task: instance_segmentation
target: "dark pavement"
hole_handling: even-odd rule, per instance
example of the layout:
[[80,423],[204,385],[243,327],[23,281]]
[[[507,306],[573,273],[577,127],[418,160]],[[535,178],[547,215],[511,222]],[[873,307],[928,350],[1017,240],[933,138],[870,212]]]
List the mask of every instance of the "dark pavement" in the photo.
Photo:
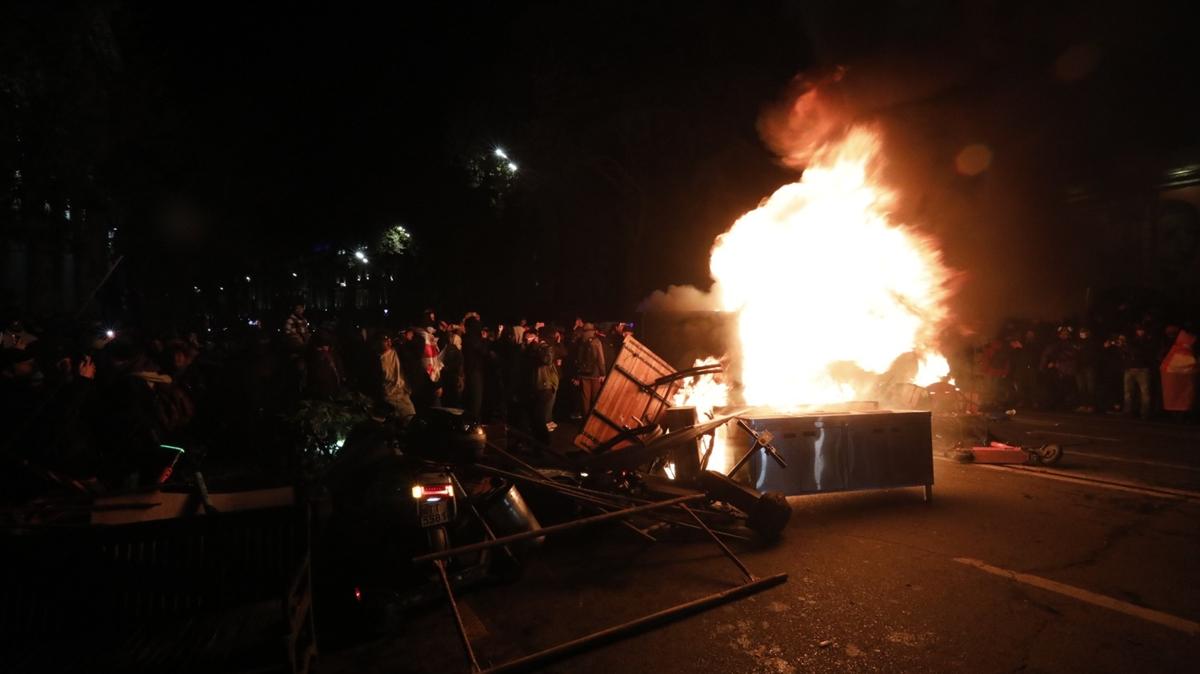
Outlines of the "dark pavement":
[[[947,671],[992,672],[1196,672],[1200,644],[1200,429],[1069,415],[1018,415],[1002,432],[1068,444],[1065,460],[1053,469],[997,468],[935,460],[934,500],[926,505],[917,488],[792,498],[795,514],[781,544],[765,549],[742,547],[738,552],[758,576],[787,571],[790,582],[761,594],[548,666],[553,672],[744,672],[749,673]],[[711,545],[692,538],[648,544],[616,526],[550,541],[520,583],[474,590],[462,598],[481,664],[493,664],[623,620],[728,587],[740,579],[734,567]],[[322,672],[443,672],[467,670],[448,608],[435,605],[412,619],[403,632],[322,657]]]

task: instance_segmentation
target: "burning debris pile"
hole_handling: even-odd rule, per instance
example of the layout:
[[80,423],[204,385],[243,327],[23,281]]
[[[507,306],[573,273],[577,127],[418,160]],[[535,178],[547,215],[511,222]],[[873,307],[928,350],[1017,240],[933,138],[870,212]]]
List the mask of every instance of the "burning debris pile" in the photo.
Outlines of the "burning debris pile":
[[932,239],[891,219],[895,194],[878,180],[882,148],[879,133],[864,127],[854,127],[841,139],[816,151],[799,181],[783,186],[716,239],[710,258],[713,297],[720,309],[738,315],[737,344],[732,356],[739,383],[737,392],[703,377],[687,382],[676,402],[709,409],[739,401],[749,405],[785,410],[872,398],[881,382],[929,385],[948,374],[949,364],[936,348],[936,331],[948,316],[946,305],[952,277]]
[[[744,455],[732,445],[737,428],[727,424],[701,441],[705,465],[760,490],[795,494],[896,486],[923,486],[927,500],[931,496],[932,474],[929,414],[881,411],[876,400],[898,409],[914,409],[927,394],[922,388],[949,376],[949,364],[937,347],[938,331],[947,319],[953,275],[932,239],[895,219],[896,194],[880,179],[884,149],[880,133],[871,127],[839,125],[812,88],[784,112],[785,123],[766,125],[788,165],[806,165],[799,181],[780,187],[715,240],[710,258],[712,308],[735,316],[737,330],[722,373],[704,369],[685,379],[671,399],[674,405],[694,407],[702,420],[737,408],[737,426],[756,435],[751,451]],[[718,362],[712,357],[695,361],[697,368]],[[685,294],[675,288],[657,299]],[[814,124],[797,124],[804,117]]]

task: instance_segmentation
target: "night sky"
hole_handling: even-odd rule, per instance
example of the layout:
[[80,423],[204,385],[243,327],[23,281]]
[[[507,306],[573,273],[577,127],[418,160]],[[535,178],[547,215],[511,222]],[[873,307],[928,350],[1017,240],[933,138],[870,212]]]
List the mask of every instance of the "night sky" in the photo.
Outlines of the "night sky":
[[[845,69],[834,89],[848,119],[879,125],[889,142],[889,179],[902,188],[906,219],[944,239],[950,264],[968,270],[998,257],[1032,272],[1027,290],[1078,272],[1088,261],[1068,259],[1076,233],[1063,228],[1056,208],[1069,186],[1103,180],[1120,166],[1135,184],[1197,143],[1194,47],[1185,21],[1171,7],[1142,3],[1034,3],[895,0],[883,3],[400,3],[347,7],[347,3],[108,3],[103,7],[120,60],[99,79],[107,112],[94,158],[101,181],[129,225],[131,249],[158,260],[203,260],[206,271],[260,267],[318,247],[368,239],[388,224],[405,223],[422,246],[427,283],[412,292],[457,306],[477,302],[497,312],[574,307],[591,312],[626,313],[651,291],[673,283],[707,283],[707,252],[714,236],[781,184],[795,178],[759,136],[760,115],[788,99],[796,78]],[[499,145],[521,166],[517,180],[499,208],[469,185],[467,165]],[[966,177],[954,171],[954,156],[968,143],[986,143],[995,157],[986,175]],[[87,28],[43,21],[51,12],[25,2],[20,11],[41,20],[46,35],[89,40]],[[984,302],[992,289],[978,283],[970,302]]]
[[[635,6],[592,14],[554,3],[534,4],[518,11],[483,2],[442,11],[430,7],[353,10],[318,6],[214,11],[208,4],[189,13],[170,6],[130,9],[120,19],[130,34],[127,58],[158,88],[163,112],[174,123],[146,149],[180,191],[200,199],[247,207],[257,229],[291,235],[325,235],[333,227],[370,227],[438,208],[428,203],[448,169],[470,155],[502,145],[522,164],[534,189],[564,172],[576,172],[599,156],[619,162],[654,160],[675,174],[697,158],[747,144],[757,162],[771,164],[754,131],[757,112],[809,59],[801,25],[778,25],[781,5],[752,11],[710,3],[693,7],[685,14]],[[646,166],[615,168],[642,177]]]

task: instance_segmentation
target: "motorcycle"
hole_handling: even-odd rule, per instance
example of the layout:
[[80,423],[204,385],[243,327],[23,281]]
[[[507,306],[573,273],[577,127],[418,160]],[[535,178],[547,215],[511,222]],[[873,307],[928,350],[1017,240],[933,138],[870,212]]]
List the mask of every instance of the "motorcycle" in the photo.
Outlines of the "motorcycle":
[[[322,528],[317,557],[317,619],[328,624],[319,627],[323,637],[338,632],[350,638],[395,629],[409,611],[442,598],[441,576],[431,564],[413,564],[414,557],[492,538],[541,528],[516,486],[508,481],[472,473],[471,465],[485,447],[486,435],[481,427],[465,425],[456,411],[436,409],[401,428],[387,420],[369,419],[351,433],[326,477],[324,485],[329,495],[329,515]],[[513,580],[521,574],[528,551],[537,541],[458,555],[446,559],[447,578],[455,590],[482,583]]]

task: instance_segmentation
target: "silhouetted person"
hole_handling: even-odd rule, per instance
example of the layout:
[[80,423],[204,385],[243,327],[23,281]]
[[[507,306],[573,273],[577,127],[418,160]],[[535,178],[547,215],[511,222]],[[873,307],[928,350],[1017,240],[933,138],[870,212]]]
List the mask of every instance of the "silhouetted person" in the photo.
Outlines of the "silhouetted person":
[[526,332],[527,339],[525,357],[529,370],[529,382],[530,390],[529,403],[530,425],[533,436],[545,445],[549,445],[552,413],[559,384],[558,370],[555,364],[555,353],[551,344],[541,339],[537,332],[531,330]]
[[9,349],[24,350],[37,341],[37,337],[25,330],[24,325],[21,320],[12,320],[0,336],[0,349]]
[[283,333],[288,347],[295,352],[301,352],[309,343],[311,332],[310,326],[304,315],[306,307],[304,303],[298,301],[293,307],[292,312],[285,321],[283,328]]
[[335,398],[342,393],[345,381],[344,367],[334,351],[330,340],[322,335],[318,335],[311,340],[312,347],[310,351],[307,370],[306,395],[310,398],[327,400]]
[[1011,379],[1015,396],[1015,404],[1027,408],[1034,408],[1040,403],[1037,388],[1040,345],[1033,330],[1025,331],[1024,338],[1011,340],[1009,345],[1010,349]]
[[1138,326],[1135,330],[1133,336],[1127,340],[1118,340],[1121,349],[1123,369],[1123,412],[1127,415],[1133,415],[1133,403],[1134,389],[1137,389],[1139,403],[1138,414],[1143,420],[1149,418],[1151,411],[1150,378],[1154,360],[1154,346],[1144,326]]
[[1093,337],[1089,328],[1081,327],[1078,333],[1078,338],[1075,344],[1076,354],[1075,378],[1077,395],[1079,404],[1075,411],[1091,413],[1095,411],[1097,403],[1098,370],[1101,364],[1101,344]]
[[576,355],[576,371],[581,393],[582,412],[585,417],[589,414],[602,386],[607,370],[603,346],[596,335],[596,327],[591,323],[585,323],[580,330],[580,341],[578,351]]
[[447,335],[447,342],[441,356],[442,366],[440,382],[442,391],[442,405],[446,407],[459,408],[463,406],[463,394],[465,389],[463,343],[463,339],[459,334],[452,332]]
[[481,323],[477,315],[465,318],[463,346],[464,411],[468,421],[472,423],[482,423],[482,415],[489,355],[488,345],[484,337]]
[[1076,348],[1071,339],[1072,328],[1063,325],[1057,332],[1057,337],[1044,351],[1041,360],[1041,368],[1048,373],[1054,393],[1053,404],[1060,407],[1069,404],[1075,397]]

